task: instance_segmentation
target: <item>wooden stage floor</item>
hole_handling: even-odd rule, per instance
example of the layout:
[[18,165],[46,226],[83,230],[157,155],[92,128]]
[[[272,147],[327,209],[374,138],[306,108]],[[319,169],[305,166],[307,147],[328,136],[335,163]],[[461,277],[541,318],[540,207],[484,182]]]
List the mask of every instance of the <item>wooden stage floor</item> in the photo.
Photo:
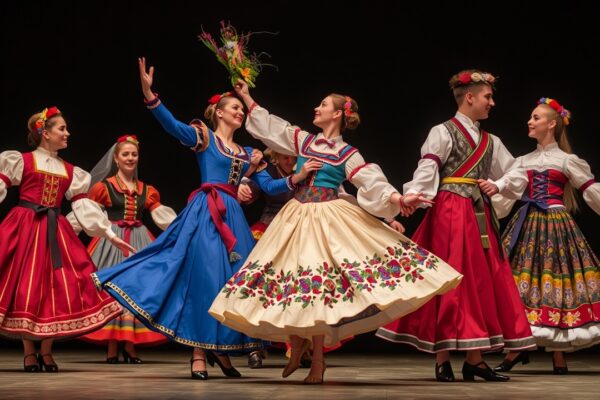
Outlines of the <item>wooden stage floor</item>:
[[[306,399],[483,399],[598,399],[600,395],[600,352],[581,352],[568,355],[570,374],[565,376],[551,375],[551,355],[541,352],[535,352],[529,365],[516,367],[508,383],[488,383],[480,380],[473,383],[438,383],[433,378],[433,358],[427,355],[417,353],[401,354],[332,353],[327,358],[326,381],[324,385],[308,386],[301,383],[308,370],[300,369],[287,379],[281,378],[281,371],[286,362],[282,353],[270,353],[263,369],[249,369],[246,365],[246,357],[233,358],[233,362],[243,375],[240,379],[225,378],[219,369],[209,368],[210,379],[206,381],[191,380],[189,376],[189,352],[184,349],[139,349],[139,355],[145,360],[143,365],[110,365],[103,362],[105,356],[101,348],[63,349],[57,343],[55,357],[60,369],[59,374],[43,373],[26,373],[22,371],[22,353],[16,348],[3,348],[0,354],[0,388],[3,399],[162,399],[264,399],[275,400]],[[460,372],[462,360],[457,353],[452,360],[456,378],[462,379]],[[485,356],[491,366],[495,365],[503,358],[500,353]]]

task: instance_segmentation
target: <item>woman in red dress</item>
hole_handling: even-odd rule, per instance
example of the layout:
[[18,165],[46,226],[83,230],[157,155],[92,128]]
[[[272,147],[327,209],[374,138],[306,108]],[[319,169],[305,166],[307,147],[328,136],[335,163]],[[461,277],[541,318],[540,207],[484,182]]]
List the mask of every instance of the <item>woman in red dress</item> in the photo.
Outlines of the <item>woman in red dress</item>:
[[[18,185],[20,190],[19,203],[8,214],[0,226],[0,333],[22,339],[24,346],[24,370],[28,372],[40,371],[57,372],[58,367],[52,356],[53,339],[78,336],[97,329],[121,313],[120,305],[107,294],[96,289],[90,275],[96,268],[66,218],[59,213],[63,198],[70,200],[77,219],[89,235],[107,237],[113,245],[124,251],[136,251],[111,231],[110,223],[96,203],[86,198],[90,177],[88,173],[60,159],[57,154],[58,150],[66,148],[69,135],[65,119],[55,106],[33,115],[28,122],[28,141],[37,149],[28,153],[6,151],[0,154],[0,202],[4,200],[8,187]],[[41,340],[40,354],[36,354],[35,340]]]

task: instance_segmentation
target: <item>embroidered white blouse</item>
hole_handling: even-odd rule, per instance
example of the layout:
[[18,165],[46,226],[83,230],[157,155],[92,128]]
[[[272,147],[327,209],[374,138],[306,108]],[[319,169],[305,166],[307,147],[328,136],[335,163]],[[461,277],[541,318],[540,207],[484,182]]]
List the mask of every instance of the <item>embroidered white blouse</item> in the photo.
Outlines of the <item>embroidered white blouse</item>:
[[[367,163],[357,150],[347,160],[345,166],[345,177],[358,188],[357,197],[358,204],[369,213],[384,218],[394,218],[399,212],[399,206],[390,202],[390,198],[393,193],[400,193],[388,181],[378,164]],[[269,113],[266,109],[256,105],[249,114],[246,120],[246,129],[252,136],[279,153],[289,155],[299,155],[299,146],[310,133],[302,130],[283,119]],[[347,144],[341,135],[327,140],[320,132],[310,145],[310,149],[316,152],[328,155],[338,155]],[[327,162],[324,158],[318,161]]]
[[[525,174],[527,170],[535,170],[541,172],[550,169],[558,170],[566,176],[573,187],[577,189],[583,187],[583,199],[596,213],[600,214],[600,183],[594,182],[594,176],[591,171],[589,164],[584,160],[573,154],[566,153],[558,147],[558,143],[554,142],[543,147],[538,144],[536,150],[523,156],[517,158],[513,168],[522,170]],[[516,200],[507,198],[496,194],[492,199],[495,208],[499,217],[503,217],[509,214]],[[562,207],[562,205],[552,205],[549,207]],[[519,195],[521,196],[524,191],[523,189]]]
[[[81,198],[71,204],[72,209],[78,220],[88,235],[105,237],[109,239],[117,235],[112,231],[110,222],[96,202],[86,198]],[[20,185],[22,177],[24,164],[22,154],[17,151],[5,151],[0,154],[0,173],[9,178],[12,186]],[[37,168],[42,171],[55,174],[67,175],[67,173],[64,163],[58,156],[56,152],[51,152],[39,146],[33,153]],[[65,194],[66,199],[69,200],[74,196],[87,193],[90,184],[91,178],[90,174],[78,167],[74,166],[71,184]],[[5,199],[7,192],[7,187],[4,181],[0,179],[0,203]]]

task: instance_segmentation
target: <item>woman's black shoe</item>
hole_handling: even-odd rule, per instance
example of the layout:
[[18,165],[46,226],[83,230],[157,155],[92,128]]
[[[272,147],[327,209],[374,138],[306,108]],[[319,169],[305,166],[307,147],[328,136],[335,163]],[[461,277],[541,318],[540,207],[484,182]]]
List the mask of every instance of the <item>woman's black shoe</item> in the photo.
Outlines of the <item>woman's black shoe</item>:
[[241,377],[241,374],[232,366],[228,368],[225,367],[219,358],[214,352],[206,350],[205,352],[208,364],[213,368],[215,363],[220,367],[225,376],[235,378]]
[[193,356],[190,360],[191,376],[192,379],[205,380],[209,379],[208,378],[208,374],[206,370],[198,371],[194,371],[193,368],[192,370],[194,361],[207,361],[203,358],[193,358]]
[[[26,372],[39,372],[40,370],[40,366],[38,362],[38,355],[34,353],[31,353],[24,356],[23,364],[25,373]],[[28,357],[32,357],[37,361],[33,364],[26,364],[25,362]]]
[[455,381],[455,377],[452,369],[450,361],[446,361],[441,364],[436,363],[435,368],[435,376],[437,381],[442,382],[451,382]]
[[54,360],[50,363],[46,363],[44,359],[44,356],[49,357],[52,359],[52,355],[50,354],[39,354],[38,357],[38,362],[40,367],[40,371],[51,372],[58,372],[58,366],[54,361]]
[[516,364],[520,362],[524,365],[528,364],[530,362],[529,357],[529,352],[522,351],[512,360],[504,359],[500,364],[496,366],[493,370],[497,372],[507,372],[511,370]]
[[[555,363],[554,357],[552,358],[553,366],[553,374],[560,375],[564,375],[568,374],[568,368],[565,364],[565,366],[556,366]],[[566,357],[565,359],[565,363],[566,363]],[[564,354],[563,352],[563,356],[564,358]]]
[[255,351],[251,353],[250,353],[248,357],[248,366],[249,368],[254,369],[262,368],[262,358],[260,354],[260,351]]
[[[462,372],[464,381],[474,381],[474,377],[477,376],[487,381],[493,381],[502,382],[510,380],[510,377],[498,374],[491,369],[486,363],[483,361],[476,365],[472,365],[466,362],[463,363]],[[478,366],[482,366],[481,368]]]
[[122,351],[124,362],[124,363],[137,364],[141,364],[143,363],[141,359],[137,357],[132,357],[124,348]]

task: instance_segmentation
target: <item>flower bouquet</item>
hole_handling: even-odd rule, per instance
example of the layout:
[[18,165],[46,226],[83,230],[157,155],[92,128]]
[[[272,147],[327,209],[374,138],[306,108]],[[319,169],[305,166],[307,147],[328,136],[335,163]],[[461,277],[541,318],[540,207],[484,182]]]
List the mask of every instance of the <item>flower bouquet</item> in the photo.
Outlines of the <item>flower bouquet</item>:
[[251,88],[255,87],[255,80],[262,69],[263,63],[259,61],[259,56],[254,53],[250,53],[246,46],[252,33],[238,34],[236,29],[228,22],[221,21],[220,36],[221,46],[219,46],[211,34],[204,31],[198,36],[199,40],[211,50],[216,55],[217,59],[228,70],[232,84],[234,86],[238,79],[243,79]]

